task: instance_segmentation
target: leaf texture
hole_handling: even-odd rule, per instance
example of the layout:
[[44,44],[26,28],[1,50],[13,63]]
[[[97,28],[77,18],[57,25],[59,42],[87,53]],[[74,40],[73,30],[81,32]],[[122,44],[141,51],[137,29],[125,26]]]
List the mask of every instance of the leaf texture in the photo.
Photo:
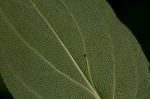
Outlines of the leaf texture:
[[150,85],[148,67],[149,64],[139,44],[129,29],[119,21],[108,3],[104,0],[29,0],[1,0],[0,3],[0,72],[8,89],[12,94],[15,99],[149,99],[150,95]]

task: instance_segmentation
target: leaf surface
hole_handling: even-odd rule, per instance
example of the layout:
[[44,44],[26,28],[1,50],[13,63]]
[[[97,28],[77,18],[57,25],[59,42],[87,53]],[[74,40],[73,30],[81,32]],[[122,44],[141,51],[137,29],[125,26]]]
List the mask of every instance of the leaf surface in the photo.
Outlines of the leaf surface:
[[0,72],[8,89],[12,94],[15,99],[148,99],[150,96],[150,85],[148,69],[149,64],[140,46],[130,30],[119,21],[108,3],[104,0],[29,0],[1,0],[0,3]]

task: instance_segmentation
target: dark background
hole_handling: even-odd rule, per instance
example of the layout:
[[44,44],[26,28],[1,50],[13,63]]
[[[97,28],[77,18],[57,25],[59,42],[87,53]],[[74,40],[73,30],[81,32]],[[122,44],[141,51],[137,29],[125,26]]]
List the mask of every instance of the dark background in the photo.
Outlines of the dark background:
[[107,0],[111,6],[114,10],[120,20],[121,21],[130,29],[137,39],[142,47],[143,50],[145,54],[149,61],[150,61],[150,3],[148,1],[150,0]]
[[[107,0],[111,6],[114,10],[120,20],[130,29],[137,39],[142,47],[143,50],[145,54],[149,61],[150,61],[150,4],[148,2],[149,0],[117,0]],[[0,79],[0,99],[13,99],[11,95],[8,91],[1,78]]]

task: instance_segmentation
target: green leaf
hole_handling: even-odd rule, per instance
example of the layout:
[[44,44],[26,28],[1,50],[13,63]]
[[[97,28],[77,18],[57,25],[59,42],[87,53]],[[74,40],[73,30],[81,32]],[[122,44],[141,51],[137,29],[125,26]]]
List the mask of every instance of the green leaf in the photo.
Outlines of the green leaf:
[[149,64],[140,46],[130,30],[119,21],[109,5],[105,0],[0,0],[0,72],[8,89],[15,99],[148,99],[150,96],[150,85],[148,68],[147,67]]

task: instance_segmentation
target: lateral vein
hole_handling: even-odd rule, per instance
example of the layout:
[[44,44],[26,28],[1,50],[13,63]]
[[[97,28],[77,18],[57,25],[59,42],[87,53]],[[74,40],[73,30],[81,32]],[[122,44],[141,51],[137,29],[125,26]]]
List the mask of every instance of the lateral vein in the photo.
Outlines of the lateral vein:
[[25,89],[26,88],[32,93],[38,97],[38,99],[43,99],[43,95],[42,97],[40,94],[27,84],[26,83],[16,72],[8,62],[8,61],[2,48],[0,48],[4,57],[4,61],[5,60],[7,65],[9,66],[12,71],[12,72],[22,83],[24,87],[25,85]]
[[[111,48],[111,53],[112,51],[111,55],[113,63],[112,62],[113,66],[113,82],[112,95],[112,99],[115,99],[116,85],[116,68],[115,64],[116,62],[114,50],[113,41],[110,33],[107,28],[106,29],[106,31],[109,33],[108,38],[110,43],[109,44]],[[101,14],[100,13],[99,11],[96,7],[95,8],[93,4],[89,4],[89,6],[90,6],[96,10],[97,14]],[[105,19],[102,19],[103,22],[102,22],[104,25],[104,27],[107,27],[107,26],[103,20]],[[98,15],[98,16],[99,16],[100,15]],[[101,18],[102,18],[102,17],[101,16]]]
[[94,83],[93,83],[91,74],[89,61],[88,56],[88,55],[85,42],[83,35],[81,31],[81,29],[79,25],[74,16],[65,3],[60,0],[59,0],[62,4],[67,10],[73,21],[80,35],[82,41],[83,47],[83,49],[86,55],[85,59],[86,59],[87,68],[90,80],[91,83],[94,88]]

